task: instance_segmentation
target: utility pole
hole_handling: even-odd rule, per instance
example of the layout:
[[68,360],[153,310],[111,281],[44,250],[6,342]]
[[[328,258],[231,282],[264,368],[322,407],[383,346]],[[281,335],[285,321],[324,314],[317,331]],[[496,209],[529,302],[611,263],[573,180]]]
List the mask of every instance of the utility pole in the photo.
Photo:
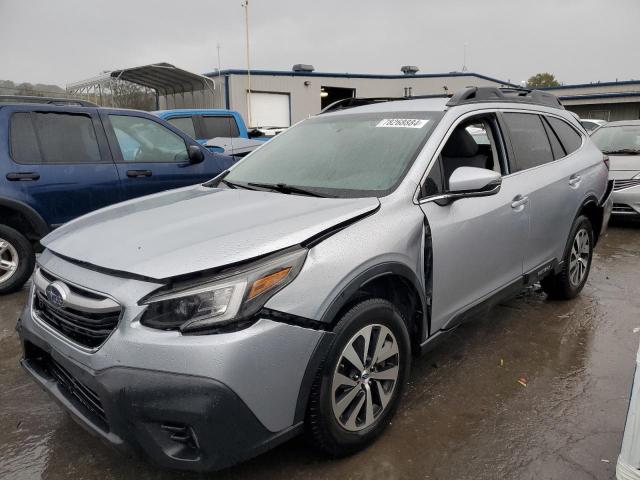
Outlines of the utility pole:
[[218,43],[216,47],[217,49],[217,56],[218,72],[218,76],[219,82],[221,79],[221,67],[220,48],[220,44]]
[[467,70],[467,45],[468,45],[465,41],[463,49],[463,61],[462,72],[466,72]]
[[251,113],[251,84],[250,61],[250,49],[249,26],[249,0],[243,0],[242,6],[245,10],[245,19],[246,41],[246,50],[247,72],[247,101],[248,125],[253,128]]

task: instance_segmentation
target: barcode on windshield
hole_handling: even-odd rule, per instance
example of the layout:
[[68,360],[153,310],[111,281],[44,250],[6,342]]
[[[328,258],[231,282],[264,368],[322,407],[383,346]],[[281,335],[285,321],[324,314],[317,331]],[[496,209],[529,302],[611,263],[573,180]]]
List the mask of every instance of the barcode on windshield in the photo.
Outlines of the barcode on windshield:
[[427,124],[429,120],[421,119],[383,119],[375,126],[378,128],[422,128]]

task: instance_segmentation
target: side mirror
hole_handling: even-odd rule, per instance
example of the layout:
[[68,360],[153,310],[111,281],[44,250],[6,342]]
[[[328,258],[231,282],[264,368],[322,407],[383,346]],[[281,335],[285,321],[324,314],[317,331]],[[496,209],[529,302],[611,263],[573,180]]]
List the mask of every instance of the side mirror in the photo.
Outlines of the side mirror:
[[188,155],[189,163],[194,164],[201,163],[204,159],[204,153],[200,147],[195,145],[189,145],[188,148]]
[[492,170],[473,167],[458,167],[451,175],[449,179],[449,191],[439,199],[437,203],[441,205],[445,205],[461,198],[488,196],[497,194],[500,190],[502,178],[501,174]]
[[460,193],[464,192],[473,193],[481,193],[492,192],[488,194],[498,193],[495,188],[500,186],[502,177],[500,173],[487,169],[472,167],[458,167],[451,175],[449,181],[449,191],[452,193]]

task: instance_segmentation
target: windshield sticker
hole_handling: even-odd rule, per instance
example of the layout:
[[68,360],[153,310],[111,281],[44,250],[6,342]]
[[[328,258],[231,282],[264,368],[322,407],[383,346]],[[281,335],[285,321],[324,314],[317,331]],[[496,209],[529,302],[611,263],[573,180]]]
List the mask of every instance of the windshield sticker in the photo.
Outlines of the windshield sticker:
[[379,122],[376,126],[376,128],[422,128],[430,121],[425,119],[397,119],[384,119]]

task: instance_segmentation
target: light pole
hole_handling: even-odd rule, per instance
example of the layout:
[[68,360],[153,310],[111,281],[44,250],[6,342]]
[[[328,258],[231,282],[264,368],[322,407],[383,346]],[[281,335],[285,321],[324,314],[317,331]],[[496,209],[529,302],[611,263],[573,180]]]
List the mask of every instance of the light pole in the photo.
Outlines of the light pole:
[[466,72],[467,70],[467,64],[466,66],[467,60],[467,49],[468,43],[465,42],[463,48],[463,61],[462,72]]
[[219,43],[218,43],[216,47],[217,49],[217,56],[218,72],[218,76],[219,82],[221,79],[221,66],[220,49],[221,47]]
[[250,50],[249,27],[249,4],[248,0],[243,0],[242,6],[245,10],[245,19],[246,41],[246,50],[247,72],[247,101],[248,125],[252,128],[251,105],[251,84],[250,61]]

